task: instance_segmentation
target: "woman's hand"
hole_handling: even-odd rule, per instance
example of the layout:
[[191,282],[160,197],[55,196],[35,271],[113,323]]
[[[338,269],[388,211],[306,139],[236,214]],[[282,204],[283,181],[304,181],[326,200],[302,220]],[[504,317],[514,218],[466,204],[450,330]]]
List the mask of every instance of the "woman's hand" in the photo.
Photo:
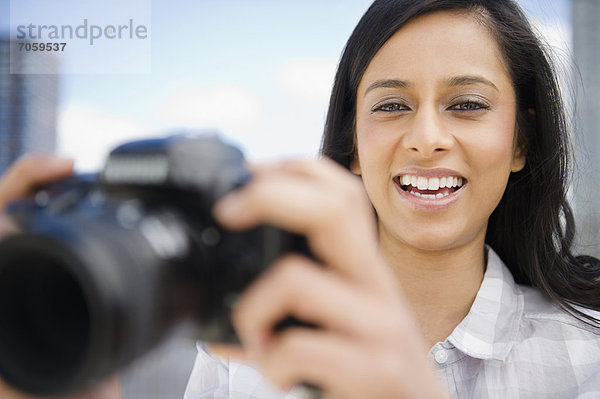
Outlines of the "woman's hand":
[[[64,399],[121,399],[120,386],[117,377],[113,377],[99,384],[93,388],[81,393],[73,394],[63,398]],[[6,385],[0,380],[0,399],[39,399],[19,392]]]
[[[302,382],[320,386],[329,397],[352,398],[440,398],[445,397],[427,361],[427,351],[392,273],[383,260],[378,250],[375,217],[360,180],[331,161],[295,161],[259,167],[248,185],[224,198],[215,208],[215,216],[228,229],[244,229],[262,223],[269,223],[293,232],[305,235],[318,262],[299,255],[284,256],[246,291],[235,308],[234,323],[244,346],[245,354],[262,367],[262,371],[277,385],[285,389]],[[274,334],[273,326],[288,315],[318,325],[318,329],[292,328]]]
[[22,198],[31,193],[36,186],[62,178],[67,177],[73,173],[73,161],[69,159],[64,159],[50,156],[34,155],[27,155],[19,159],[10,167],[5,172],[0,180],[0,239],[6,235],[15,231],[15,226],[3,214],[6,206],[11,202]]
[[[19,159],[5,172],[0,180],[0,238],[17,231],[15,226],[3,213],[6,206],[11,202],[22,198],[32,193],[35,187],[52,181],[70,176],[73,172],[73,160],[37,155],[28,155]],[[117,378],[113,377],[84,393],[71,395],[66,399],[117,399],[121,397]],[[34,399],[30,396],[16,391],[2,382],[0,377],[0,399]]]

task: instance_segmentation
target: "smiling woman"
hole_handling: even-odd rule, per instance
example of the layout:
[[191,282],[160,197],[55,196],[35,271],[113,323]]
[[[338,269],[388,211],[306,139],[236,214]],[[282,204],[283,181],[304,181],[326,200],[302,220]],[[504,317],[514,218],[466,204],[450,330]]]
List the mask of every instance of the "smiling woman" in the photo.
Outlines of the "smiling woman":
[[[356,113],[356,156],[351,165],[352,172],[362,176],[370,198],[378,212],[381,245],[403,246],[395,250],[406,253],[413,247],[429,250],[444,250],[465,251],[469,246],[478,252],[482,251],[488,218],[501,199],[510,173],[521,171],[525,162],[525,155],[515,144],[516,98],[510,76],[503,63],[500,50],[489,30],[470,14],[439,12],[426,15],[407,24],[385,43],[370,62],[358,86]],[[444,179],[451,189],[440,190],[438,179]]]
[[[294,398],[299,392],[293,387],[304,382],[321,388],[329,398],[579,398],[600,396],[600,261],[571,253],[574,224],[566,198],[568,162],[568,130],[554,70],[526,18],[513,0],[376,0],[360,21],[345,47],[336,75],[323,138],[322,153],[331,160],[282,162],[254,167],[252,181],[219,201],[212,212],[222,227],[238,231],[262,224],[270,224],[306,236],[313,257],[291,254],[279,259],[236,301],[233,320],[243,348],[201,345],[185,398]],[[0,182],[0,199],[22,194],[36,179],[15,169]],[[281,329],[281,321],[290,316],[308,323]],[[245,356],[241,362],[230,356]]]
[[[536,286],[567,310],[589,321],[596,322],[573,304],[596,309],[600,306],[596,277],[600,272],[597,260],[587,257],[575,257],[570,250],[575,230],[571,211],[566,199],[570,154],[565,109],[550,58],[516,3],[509,1],[448,1],[407,2],[400,1],[376,2],[355,31],[343,56],[332,97],[323,144],[323,153],[347,168],[357,168],[372,151],[359,143],[386,139],[386,135],[373,135],[358,126],[377,126],[377,132],[395,130],[396,135],[388,145],[412,145],[412,153],[424,146],[433,145],[431,160],[443,159],[442,163],[457,163],[457,153],[461,153],[464,163],[480,155],[507,154],[512,158],[507,168],[490,173],[506,175],[499,183],[498,203],[485,225],[485,241],[500,254],[518,283]],[[458,175],[464,179],[467,197],[476,189],[474,180],[480,176],[464,176],[461,169]],[[482,196],[476,195],[478,207],[465,209],[463,215],[472,214],[491,193],[486,191]],[[446,20],[445,27],[429,23],[428,29],[421,29],[436,16],[440,23]],[[481,156],[480,166],[494,161]],[[399,34],[408,31],[415,33],[411,38]],[[448,21],[453,18],[458,22],[450,27]],[[416,137],[422,142],[406,143]],[[373,98],[378,95],[382,98],[378,104]],[[452,145],[452,151],[446,151],[445,145]],[[462,166],[473,167],[473,161]]]
[[[581,397],[600,393],[600,266],[597,259],[571,254],[574,226],[566,195],[569,152],[565,113],[549,58],[517,4],[510,0],[376,0],[363,17],[345,47],[334,84],[321,152],[360,177],[376,214],[378,255],[372,252],[371,230],[363,221],[362,195],[344,187],[347,178],[327,165],[280,165],[274,170],[261,172],[256,182],[218,208],[221,221],[234,229],[262,220],[306,233],[317,256],[328,266],[324,277],[313,263],[295,258],[283,260],[240,301],[236,319],[241,339],[267,376],[284,388],[303,380],[320,386],[335,397],[444,397],[432,373],[433,368],[449,395],[461,398],[502,397]],[[317,331],[294,330],[275,335],[269,326],[288,313],[321,326]],[[239,384],[262,385],[230,361],[229,376],[217,383],[231,392]],[[199,377],[193,373],[187,397],[198,398]],[[430,366],[421,362],[426,356],[422,348],[429,349]],[[211,362],[201,352],[198,365]],[[258,390],[240,397],[262,397]],[[285,200],[272,200],[285,191]]]

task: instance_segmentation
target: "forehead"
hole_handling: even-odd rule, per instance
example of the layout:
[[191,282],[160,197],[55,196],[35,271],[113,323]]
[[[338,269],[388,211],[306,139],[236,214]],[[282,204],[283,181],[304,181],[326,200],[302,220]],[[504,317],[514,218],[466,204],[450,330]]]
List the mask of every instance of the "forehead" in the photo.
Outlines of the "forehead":
[[368,66],[359,86],[359,92],[365,89],[365,83],[382,78],[399,78],[417,83],[425,79],[441,79],[446,80],[450,77],[468,75],[483,76],[492,81],[511,84],[499,46],[489,29],[480,18],[467,13],[451,12],[437,12],[416,18],[405,25],[392,36],[378,51]]

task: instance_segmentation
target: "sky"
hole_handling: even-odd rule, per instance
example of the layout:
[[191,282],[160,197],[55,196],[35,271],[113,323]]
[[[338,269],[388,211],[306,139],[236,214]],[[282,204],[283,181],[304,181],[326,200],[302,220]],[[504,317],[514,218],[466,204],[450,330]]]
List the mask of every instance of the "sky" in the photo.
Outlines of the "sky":
[[[119,62],[138,61],[142,65],[127,73],[63,73],[60,77],[57,153],[75,158],[78,171],[99,169],[109,149],[127,140],[162,135],[180,128],[218,129],[241,147],[252,161],[293,157],[315,157],[318,151],[331,86],[337,62],[348,36],[372,0],[251,0],[126,0],[94,0],[105,7],[78,14],[66,5],[71,0],[12,0],[13,20],[16,10],[25,15],[43,13],[46,23],[80,22],[81,14],[95,21],[111,22],[115,15],[127,13],[140,20],[147,17],[149,26],[147,59],[141,54],[120,50],[103,53],[96,47],[96,55],[110,60],[115,67]],[[563,57],[568,57],[571,28],[570,0],[521,0],[521,4],[534,23]],[[14,33],[10,26],[11,0],[0,0],[0,32]],[[71,64],[66,58],[62,64],[67,70]],[[81,57],[91,64],[102,61]],[[25,1],[31,4],[30,8],[24,8]]]

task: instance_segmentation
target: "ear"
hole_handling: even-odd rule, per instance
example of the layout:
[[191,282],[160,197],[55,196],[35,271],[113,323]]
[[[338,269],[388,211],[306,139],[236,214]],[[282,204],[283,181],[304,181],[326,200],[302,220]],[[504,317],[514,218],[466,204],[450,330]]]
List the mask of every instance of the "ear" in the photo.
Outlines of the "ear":
[[[515,142],[513,148],[513,157],[511,165],[511,172],[517,172],[521,171],[524,167],[526,163],[527,153],[527,145],[521,140],[518,139],[520,134],[518,125],[515,130]],[[528,111],[532,125],[535,126],[536,121],[536,117],[535,110],[531,107]]]
[[360,177],[362,173],[361,169],[360,162],[358,155],[358,152],[355,150],[354,158],[353,159],[350,164],[350,171],[356,175]]
[[526,150],[517,144],[515,144],[513,151],[513,157],[511,165],[511,172],[517,172],[521,171],[524,167],[526,163]]

